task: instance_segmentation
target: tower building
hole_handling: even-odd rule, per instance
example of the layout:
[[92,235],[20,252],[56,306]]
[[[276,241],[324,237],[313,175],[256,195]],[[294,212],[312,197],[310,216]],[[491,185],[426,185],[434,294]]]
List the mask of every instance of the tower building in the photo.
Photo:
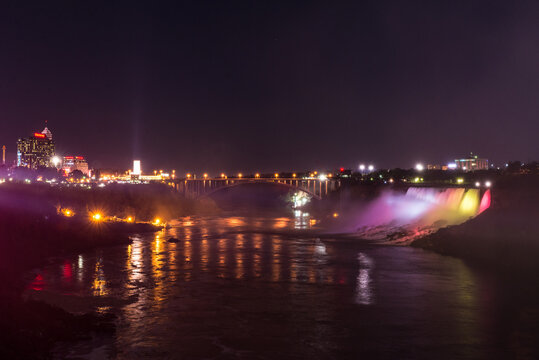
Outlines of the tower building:
[[41,132],[36,132],[31,136],[27,138],[20,138],[17,142],[17,166],[22,167],[27,167],[32,169],[36,169],[40,167],[52,167],[51,160],[55,152],[55,145],[52,139],[52,134],[47,127]]

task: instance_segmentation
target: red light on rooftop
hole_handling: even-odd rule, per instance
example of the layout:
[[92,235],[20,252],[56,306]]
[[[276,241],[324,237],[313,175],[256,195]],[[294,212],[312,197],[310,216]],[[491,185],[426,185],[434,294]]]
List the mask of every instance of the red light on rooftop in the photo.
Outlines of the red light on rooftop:
[[344,172],[344,168],[342,166],[340,169],[340,172]]
[[38,133],[34,133],[34,137],[37,138],[44,138],[46,137],[45,134]]

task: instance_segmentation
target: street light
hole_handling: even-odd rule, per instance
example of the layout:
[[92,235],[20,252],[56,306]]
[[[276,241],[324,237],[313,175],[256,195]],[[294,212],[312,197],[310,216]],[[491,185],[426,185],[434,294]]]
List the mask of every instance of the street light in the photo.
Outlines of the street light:
[[203,177],[204,175],[204,179],[205,179],[209,176],[208,175],[207,173],[204,173]]
[[260,178],[260,174],[258,173],[256,173],[255,176],[255,178]]
[[423,164],[419,163],[415,165],[415,167],[417,171],[423,171],[424,169],[424,168]]
[[368,169],[371,173],[374,169],[374,166],[373,165],[369,165],[368,168]]

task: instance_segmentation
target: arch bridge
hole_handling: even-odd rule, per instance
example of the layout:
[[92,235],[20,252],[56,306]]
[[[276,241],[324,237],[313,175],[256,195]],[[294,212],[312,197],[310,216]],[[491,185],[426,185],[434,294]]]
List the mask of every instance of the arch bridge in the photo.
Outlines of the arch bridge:
[[217,178],[195,179],[186,179],[174,181],[173,185],[177,191],[189,198],[197,198],[203,196],[208,195],[221,189],[234,187],[245,184],[268,183],[278,184],[293,189],[298,189],[305,192],[318,199],[324,198],[331,192],[337,189],[341,186],[341,180],[328,178],[323,180],[314,178],[303,179],[293,178],[258,178]]

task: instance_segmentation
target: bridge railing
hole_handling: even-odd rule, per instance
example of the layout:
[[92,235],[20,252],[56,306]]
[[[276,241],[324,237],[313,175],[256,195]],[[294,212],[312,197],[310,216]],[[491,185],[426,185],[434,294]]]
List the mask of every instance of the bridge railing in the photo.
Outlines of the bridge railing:
[[297,188],[319,199],[325,197],[331,192],[337,189],[341,186],[341,181],[337,179],[313,179],[283,178],[207,178],[203,179],[189,179],[177,180],[172,183],[176,190],[187,197],[194,198],[210,193],[222,188],[235,186],[248,183],[277,183],[285,185],[291,188]]

